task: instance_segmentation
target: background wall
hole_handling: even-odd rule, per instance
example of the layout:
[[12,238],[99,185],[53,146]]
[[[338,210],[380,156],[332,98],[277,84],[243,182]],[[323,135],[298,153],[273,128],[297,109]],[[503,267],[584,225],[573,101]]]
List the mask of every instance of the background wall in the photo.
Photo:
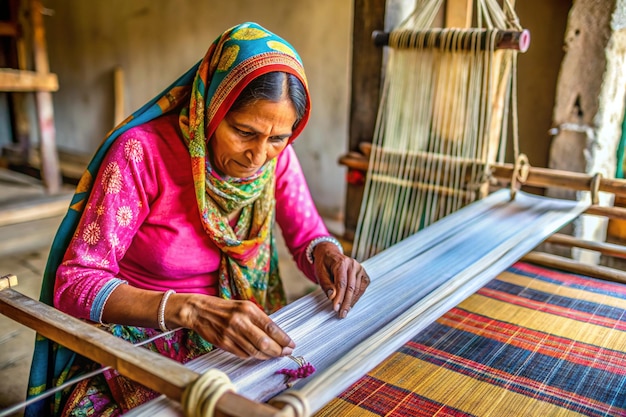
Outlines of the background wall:
[[88,154],[92,154],[104,136],[113,126],[113,69],[119,65],[124,71],[125,114],[129,114],[161,91],[202,57],[210,44],[224,29],[245,21],[254,21],[288,40],[299,52],[304,62],[312,95],[313,108],[310,123],[294,145],[308,180],[313,197],[322,213],[331,217],[339,217],[343,211],[344,169],[337,164],[337,159],[346,149],[349,83],[349,63],[352,26],[352,0],[247,0],[227,1],[169,0],[44,0],[44,5],[54,13],[45,19],[51,71],[59,76],[60,90],[53,95],[58,147]]
[[[347,150],[353,0],[233,0],[229,1],[205,0],[44,0],[44,5],[54,13],[45,17],[51,70],[59,76],[60,90],[53,94],[58,145],[62,149],[91,154],[105,135],[113,126],[113,69],[119,65],[125,73],[125,113],[129,114],[154,96],[201,58],[214,38],[226,28],[247,20],[255,21],[289,40],[301,54],[307,70],[313,101],[312,121],[294,144],[318,208],[327,217],[340,219],[344,213],[345,169],[337,164],[337,158]],[[547,166],[555,88],[563,52],[563,34],[572,0],[524,0],[516,3],[522,25],[530,29],[532,38],[530,50],[519,56],[518,86],[521,151],[527,153],[533,166]],[[412,10],[415,0],[388,0],[390,9],[399,5]]]

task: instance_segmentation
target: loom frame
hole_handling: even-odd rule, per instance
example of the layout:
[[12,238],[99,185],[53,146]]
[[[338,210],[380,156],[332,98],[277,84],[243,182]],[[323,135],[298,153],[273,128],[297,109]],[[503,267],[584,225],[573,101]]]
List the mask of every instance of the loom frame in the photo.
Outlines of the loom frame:
[[[93,360],[116,369],[123,375],[138,382],[179,402],[185,389],[200,377],[198,373],[173,360],[144,349],[138,350],[133,345],[110,334],[86,322],[70,316],[52,307],[23,295],[13,288],[17,285],[17,276],[9,274],[0,278],[0,313]],[[530,167],[525,185],[541,187],[561,187],[579,191],[606,192],[626,197],[626,180],[605,178],[544,168]],[[216,405],[215,416],[228,417],[297,417],[292,407],[281,408],[284,404],[256,402],[230,391],[220,397]],[[615,268],[597,265],[587,265],[571,259],[539,251],[531,251],[521,259],[536,264],[592,277],[626,284],[626,272]],[[626,259],[626,246],[614,244],[581,240],[571,236],[555,233],[545,241],[564,246],[598,251],[604,255]],[[626,209],[618,207],[602,207],[593,204],[585,213],[626,220]],[[493,167],[493,175],[501,186],[509,184],[515,168],[512,164],[501,164]]]

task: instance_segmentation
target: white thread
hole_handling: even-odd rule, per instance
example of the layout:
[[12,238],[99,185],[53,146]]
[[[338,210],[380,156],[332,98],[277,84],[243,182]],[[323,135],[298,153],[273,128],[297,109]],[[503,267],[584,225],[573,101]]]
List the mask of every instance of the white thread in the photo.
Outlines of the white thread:
[[167,327],[165,321],[165,309],[168,299],[171,295],[175,293],[171,288],[164,293],[159,305],[158,314],[158,324],[161,331],[166,332],[171,331]]
[[228,391],[236,391],[235,387],[225,373],[216,369],[209,369],[184,390],[181,400],[181,404],[184,410],[185,416],[190,417],[194,416],[209,417],[214,416],[216,403],[223,394]]
[[340,242],[335,238],[331,236],[323,236],[314,239],[310,242],[306,249],[306,257],[309,263],[312,264],[314,263],[313,251],[316,245],[322,242],[329,242],[334,244],[338,247],[342,254],[344,253],[343,248]]
[[[391,354],[387,350],[396,349],[418,332],[415,328],[391,329],[389,325],[414,306],[428,307],[422,300],[427,296],[432,303],[436,289],[447,292],[451,289],[450,281],[468,278],[468,272],[474,276],[468,285],[473,285],[478,281],[492,278],[581,213],[590,203],[546,198],[519,192],[512,202],[508,190],[503,189],[446,217],[361,264],[371,278],[371,284],[345,320],[338,320],[321,288],[273,313],[270,318],[296,341],[300,352],[306,352],[306,359],[316,367],[316,373],[305,380],[298,381],[294,386],[305,395],[313,413],[347,388],[367,371],[358,368],[376,365]],[[290,366],[293,359],[284,357],[266,361],[243,360],[223,350],[216,349],[185,365],[198,372],[208,369],[219,369],[228,374],[240,394],[252,400],[265,402],[284,390],[284,376],[275,374],[277,370]],[[161,417],[173,415],[166,399],[162,398],[132,410],[127,415]],[[418,326],[426,326],[438,317],[436,309],[445,309],[441,314],[458,303],[449,296],[426,315],[418,314],[415,319],[424,321]],[[374,350],[367,360],[351,354],[358,345],[369,346]],[[393,343],[388,339],[381,344],[384,334],[393,334],[400,336]],[[459,301],[473,293],[466,290],[458,292]],[[368,338],[379,340],[376,344],[368,342]],[[399,335],[405,329],[408,335]]]
[[585,124],[569,123],[563,123],[556,127],[551,128],[548,132],[550,135],[555,136],[562,131],[569,131],[581,133],[585,134],[589,140],[594,141],[595,139],[595,132],[593,127],[589,125]]

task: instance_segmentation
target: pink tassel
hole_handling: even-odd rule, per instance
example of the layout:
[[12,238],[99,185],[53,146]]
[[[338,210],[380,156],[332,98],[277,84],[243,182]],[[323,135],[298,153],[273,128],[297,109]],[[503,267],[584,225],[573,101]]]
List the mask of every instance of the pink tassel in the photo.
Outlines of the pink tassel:
[[276,374],[281,374],[286,375],[294,379],[300,379],[305,378],[313,374],[316,370],[314,366],[307,361],[305,364],[296,369],[284,368],[277,371],[276,370]]
[[289,356],[289,358],[295,361],[299,366],[297,369],[292,369],[286,368],[280,369],[274,373],[277,374],[282,374],[288,376],[287,382],[287,386],[291,387],[296,380],[308,377],[314,373],[317,369],[309,362],[304,360],[302,356],[297,357]]

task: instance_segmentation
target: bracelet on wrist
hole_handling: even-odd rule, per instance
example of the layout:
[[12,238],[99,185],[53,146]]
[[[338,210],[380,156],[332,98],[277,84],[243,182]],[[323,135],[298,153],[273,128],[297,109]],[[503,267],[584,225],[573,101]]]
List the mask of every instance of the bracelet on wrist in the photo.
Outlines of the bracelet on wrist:
[[313,252],[316,245],[322,242],[327,242],[335,244],[343,255],[343,248],[340,242],[335,238],[331,236],[322,236],[312,240],[309,244],[306,249],[306,258],[310,264],[313,264],[314,262]]
[[168,300],[171,295],[176,293],[171,288],[164,293],[159,305],[158,314],[157,318],[159,327],[161,331],[166,332],[171,331],[167,327],[165,321],[165,308]]

